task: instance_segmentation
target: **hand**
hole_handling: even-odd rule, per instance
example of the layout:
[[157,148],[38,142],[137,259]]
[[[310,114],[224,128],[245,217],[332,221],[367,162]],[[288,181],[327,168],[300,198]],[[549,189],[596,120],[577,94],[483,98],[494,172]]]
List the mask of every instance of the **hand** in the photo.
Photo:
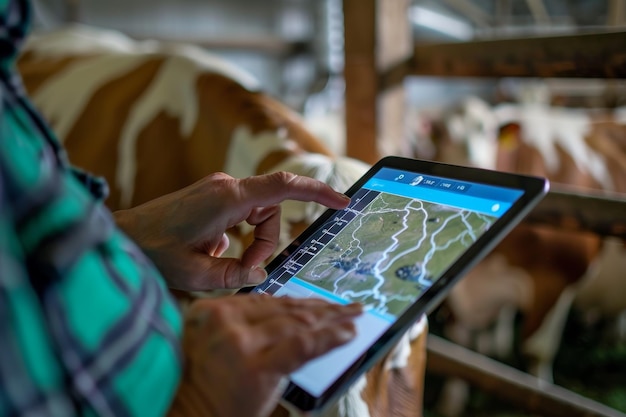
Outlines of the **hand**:
[[186,361],[182,380],[170,411],[170,416],[251,417],[261,417],[269,415],[276,406],[285,387],[285,376],[294,371],[308,361],[352,339],[356,333],[352,320],[363,311],[359,305],[342,306],[315,299],[276,298],[256,295],[236,295],[217,299],[203,299],[195,302],[189,311],[183,338],[183,351]]
[[[267,275],[260,266],[275,250],[279,239],[280,209],[278,204],[287,199],[318,202],[331,208],[340,209],[347,206],[349,199],[320,181],[286,172],[280,172],[271,174],[240,179],[233,178],[223,173],[212,174],[190,186],[131,209],[115,212],[117,224],[132,237],[157,266],[172,288],[187,290],[202,290],[222,288],[237,288],[262,282]],[[253,243],[244,251],[241,259],[218,258],[228,247],[228,240],[224,231],[244,221],[255,226]]]

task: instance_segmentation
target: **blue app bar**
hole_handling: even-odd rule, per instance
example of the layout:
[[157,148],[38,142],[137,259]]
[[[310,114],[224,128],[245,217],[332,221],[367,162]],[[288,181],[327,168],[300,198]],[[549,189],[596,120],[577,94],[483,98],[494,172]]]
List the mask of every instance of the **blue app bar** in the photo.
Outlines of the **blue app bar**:
[[[431,202],[487,214],[498,217],[504,214],[512,205],[513,201],[506,201],[501,198],[485,198],[477,197],[469,190],[474,190],[477,186],[482,185],[473,183],[468,184],[469,188],[465,192],[457,190],[455,184],[445,185],[441,186],[437,185],[427,186],[412,185],[392,180],[381,179],[377,175],[365,183],[364,188],[387,193],[399,195],[420,200]],[[437,184],[446,184],[446,180],[442,180]],[[518,196],[521,196],[522,192],[520,190]],[[502,189],[508,191],[510,189]]]
[[390,181],[399,184],[419,188],[426,188],[444,191],[464,194],[475,197],[490,200],[497,202],[506,202],[513,203],[524,193],[520,190],[488,185],[471,182],[466,182],[440,177],[387,168],[382,168],[373,178]]

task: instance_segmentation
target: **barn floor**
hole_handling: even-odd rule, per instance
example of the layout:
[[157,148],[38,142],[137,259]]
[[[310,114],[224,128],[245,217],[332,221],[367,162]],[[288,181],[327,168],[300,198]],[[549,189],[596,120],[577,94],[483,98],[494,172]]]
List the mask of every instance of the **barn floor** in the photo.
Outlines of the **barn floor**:
[[[581,315],[572,310],[568,318],[562,341],[554,366],[554,376],[556,384],[611,407],[626,413],[626,338],[617,339],[613,324],[601,320],[591,325],[585,325]],[[482,417],[487,416],[509,417],[530,415],[486,393],[473,389],[470,394],[470,399],[464,416]],[[427,373],[425,393],[425,417],[442,417],[434,409],[442,383],[442,378]],[[431,315],[429,326],[431,332],[441,336],[441,325],[438,321],[438,311]],[[518,351],[505,360],[507,364],[523,370],[524,364]]]

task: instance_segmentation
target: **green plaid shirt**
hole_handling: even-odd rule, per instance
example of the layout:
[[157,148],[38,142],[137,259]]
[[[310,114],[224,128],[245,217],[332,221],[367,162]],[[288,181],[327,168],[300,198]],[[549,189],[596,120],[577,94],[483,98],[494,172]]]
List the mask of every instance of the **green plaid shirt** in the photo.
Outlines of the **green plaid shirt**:
[[178,338],[181,331],[180,315],[157,270],[135,245],[116,228],[111,215],[102,204],[107,188],[103,181],[71,168],[60,145],[24,95],[20,79],[14,68],[19,44],[27,32],[30,9],[26,0],[0,0],[0,416],[152,416],[165,414],[176,389],[181,368]]

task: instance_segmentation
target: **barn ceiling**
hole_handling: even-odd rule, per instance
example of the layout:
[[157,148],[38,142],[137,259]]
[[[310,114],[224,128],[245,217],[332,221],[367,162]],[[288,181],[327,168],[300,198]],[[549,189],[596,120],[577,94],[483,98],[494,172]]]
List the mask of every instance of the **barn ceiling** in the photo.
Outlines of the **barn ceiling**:
[[[548,34],[589,32],[622,29],[626,29],[626,0],[413,0],[410,15],[417,39],[451,39],[466,40],[478,38],[543,35]],[[251,26],[263,25],[270,16],[283,16],[286,10],[303,12],[318,20],[324,8],[341,8],[341,0],[266,0],[262,2],[255,0],[121,0],[109,0],[105,2],[90,0],[32,0],[39,9],[60,20],[98,20],[102,16],[125,21],[135,14],[152,15],[160,11],[166,12],[176,22],[176,15],[186,16],[188,11],[193,11],[193,17],[211,22],[211,17],[228,9],[228,18],[235,21],[243,19]]]
[[411,15],[417,38],[429,40],[435,38],[466,40],[480,38],[545,35],[550,34],[565,34],[626,29],[626,1],[622,0],[439,0],[414,0]]

